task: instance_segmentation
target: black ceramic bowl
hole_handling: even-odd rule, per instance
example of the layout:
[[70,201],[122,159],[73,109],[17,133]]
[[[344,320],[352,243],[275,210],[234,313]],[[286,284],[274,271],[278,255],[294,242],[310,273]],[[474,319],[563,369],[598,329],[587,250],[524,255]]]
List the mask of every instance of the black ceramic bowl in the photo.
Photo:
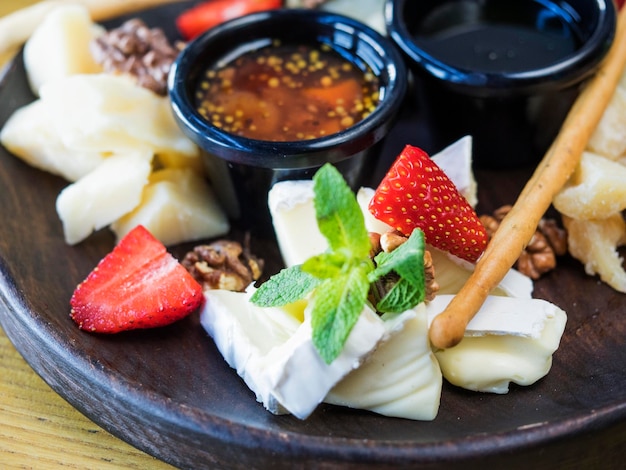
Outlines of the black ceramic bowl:
[[[348,183],[355,189],[373,169],[383,139],[393,124],[405,96],[407,74],[402,57],[391,41],[359,22],[336,14],[318,11],[285,9],[252,14],[215,27],[189,44],[180,54],[169,75],[169,91],[175,116],[181,128],[205,153],[205,161],[217,195],[236,224],[259,235],[271,234],[271,221],[267,204],[267,194],[273,184],[282,180],[311,178],[317,169],[326,162],[332,163],[342,172]],[[193,98],[197,85],[207,67],[220,61],[229,60],[246,52],[271,44],[274,39],[286,43],[317,45],[325,44],[362,69],[366,64],[377,77],[380,85],[380,103],[370,115],[347,129],[326,137],[297,141],[267,141],[251,139],[226,132],[207,121],[198,112]]]
[[387,26],[390,36],[403,52],[416,83],[416,95],[422,111],[426,114],[431,135],[436,147],[442,147],[464,135],[471,134],[474,139],[474,160],[479,167],[507,168],[534,164],[541,158],[555,137],[584,80],[594,73],[612,43],[616,25],[616,9],[611,0],[507,0],[387,0],[385,12]]

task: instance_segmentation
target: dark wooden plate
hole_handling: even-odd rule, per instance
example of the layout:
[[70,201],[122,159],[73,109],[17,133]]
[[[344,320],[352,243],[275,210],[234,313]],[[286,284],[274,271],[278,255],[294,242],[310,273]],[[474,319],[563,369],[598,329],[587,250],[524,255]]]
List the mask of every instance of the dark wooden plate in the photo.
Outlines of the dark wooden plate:
[[[585,275],[581,264],[565,256],[557,270],[536,283],[534,296],[552,301],[566,310],[570,319],[549,375],[531,387],[513,387],[509,394],[501,396],[467,392],[445,384],[439,416],[431,423],[381,417],[370,413],[323,405],[306,421],[268,414],[225,362],[200,326],[196,315],[168,328],[103,337],[80,332],[69,317],[69,299],[74,288],[113,246],[113,235],[104,229],[77,246],[66,246],[55,210],[55,198],[67,182],[29,167],[0,147],[0,321],[9,338],[38,374],[57,392],[93,421],[131,444],[163,460],[183,468],[395,468],[419,466],[426,469],[483,467],[500,468],[617,468],[622,466],[626,437],[626,297]],[[513,172],[478,172],[480,211],[485,213],[504,203],[512,203],[530,173],[522,170]],[[0,126],[17,107],[33,100],[25,80],[22,60],[18,58],[3,78],[0,88]],[[428,143],[418,118],[406,112],[390,136],[380,168],[384,168],[403,145]],[[151,26],[160,25],[173,35],[172,19],[182,5],[154,9],[142,15]],[[253,250],[268,260],[268,272],[280,266],[278,251],[272,240],[254,239]],[[178,246],[171,251],[180,258],[188,247]]]

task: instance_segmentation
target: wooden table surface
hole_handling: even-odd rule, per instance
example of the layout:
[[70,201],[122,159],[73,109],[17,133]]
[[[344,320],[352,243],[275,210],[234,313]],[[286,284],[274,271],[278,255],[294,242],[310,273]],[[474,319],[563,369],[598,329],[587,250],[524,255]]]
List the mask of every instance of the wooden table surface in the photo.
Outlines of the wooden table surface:
[[[0,469],[29,468],[42,470],[66,467],[76,469],[168,469],[172,467],[140,451],[111,435],[77,411],[51,389],[27,364],[0,328]],[[35,0],[0,0],[0,17],[16,9],[32,4]],[[8,58],[0,56],[2,66]]]

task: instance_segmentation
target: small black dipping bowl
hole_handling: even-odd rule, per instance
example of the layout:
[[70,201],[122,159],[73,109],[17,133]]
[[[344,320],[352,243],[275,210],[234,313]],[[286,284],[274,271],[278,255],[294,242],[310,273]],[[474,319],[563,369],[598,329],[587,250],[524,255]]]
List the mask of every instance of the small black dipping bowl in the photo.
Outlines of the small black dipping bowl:
[[616,25],[616,8],[610,0],[386,0],[385,13],[389,35],[402,51],[415,80],[415,93],[420,109],[425,115],[434,147],[441,148],[467,134],[472,134],[474,145],[473,154],[475,166],[485,168],[510,168],[534,165],[540,160],[556,136],[564,119],[579,91],[581,83],[594,73],[612,43]]
[[[344,176],[350,186],[355,190],[373,172],[382,141],[393,124],[404,99],[407,86],[407,72],[401,55],[391,41],[360,22],[332,13],[308,10],[285,9],[252,14],[220,25],[206,32],[186,46],[172,67],[169,78],[169,92],[175,117],[183,132],[201,148],[212,183],[219,199],[236,225],[258,236],[273,235],[267,200],[268,192],[274,183],[285,180],[310,179],[319,167],[328,162],[334,164]],[[284,44],[328,45],[348,60],[363,69],[365,63],[377,77],[380,84],[380,103],[369,116],[345,130],[326,137],[299,141],[276,142],[251,139],[225,132],[204,119],[197,111],[194,96],[198,82],[208,67],[221,61],[230,62],[246,52],[270,45],[275,39]]]

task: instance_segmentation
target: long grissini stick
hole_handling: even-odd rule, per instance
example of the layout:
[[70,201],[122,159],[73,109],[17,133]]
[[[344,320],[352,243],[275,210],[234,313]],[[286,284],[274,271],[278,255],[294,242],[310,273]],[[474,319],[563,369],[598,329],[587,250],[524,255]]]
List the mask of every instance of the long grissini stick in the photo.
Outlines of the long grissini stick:
[[177,2],[182,0],[43,0],[43,1],[21,9],[0,18],[0,55],[9,52],[19,47],[27,40],[49,12],[60,5],[69,4],[80,4],[85,6],[90,13],[91,18],[95,21],[99,21],[130,13],[158,5]]
[[484,253],[475,266],[475,270],[445,310],[433,320],[429,332],[432,346],[443,349],[452,347],[462,340],[467,325],[481,307],[489,294],[501,281],[520,255],[537,229],[539,221],[551,204],[554,197],[565,184],[576,168],[586,146],[613,94],[626,64],[626,7],[619,14],[616,35],[611,48],[596,74],[584,88],[569,112],[556,139],[539,164],[509,213],[502,221]]

